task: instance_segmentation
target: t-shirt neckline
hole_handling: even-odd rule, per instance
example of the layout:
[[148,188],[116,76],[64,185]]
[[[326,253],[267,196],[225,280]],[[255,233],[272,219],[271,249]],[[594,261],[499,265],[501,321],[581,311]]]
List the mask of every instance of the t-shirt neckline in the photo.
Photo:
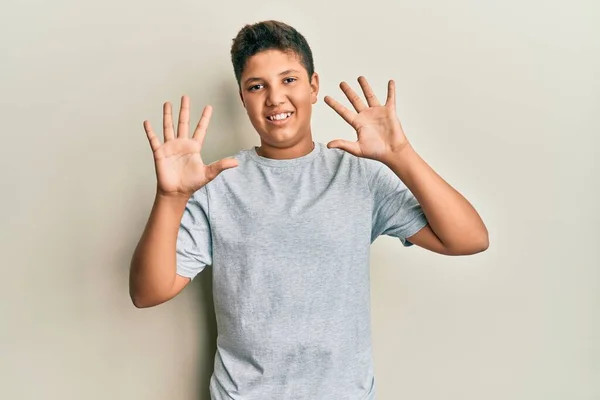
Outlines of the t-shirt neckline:
[[310,152],[303,156],[290,159],[274,159],[261,156],[257,153],[257,146],[253,146],[249,151],[250,158],[256,162],[267,166],[276,167],[286,167],[297,166],[305,163],[310,161],[316,157],[320,152],[321,148],[321,144],[313,140],[314,147]]

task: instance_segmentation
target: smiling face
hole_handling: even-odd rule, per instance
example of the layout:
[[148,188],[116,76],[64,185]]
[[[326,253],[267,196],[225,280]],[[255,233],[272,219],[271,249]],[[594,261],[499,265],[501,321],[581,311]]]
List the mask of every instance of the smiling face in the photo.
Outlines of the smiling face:
[[303,155],[307,149],[312,149],[311,120],[312,104],[316,103],[318,92],[318,74],[314,73],[310,81],[307,71],[296,54],[291,52],[287,53],[279,50],[268,50],[257,53],[248,59],[243,71],[240,81],[240,96],[252,124],[261,138],[261,146],[265,154],[269,153],[274,156],[285,154],[285,158]]

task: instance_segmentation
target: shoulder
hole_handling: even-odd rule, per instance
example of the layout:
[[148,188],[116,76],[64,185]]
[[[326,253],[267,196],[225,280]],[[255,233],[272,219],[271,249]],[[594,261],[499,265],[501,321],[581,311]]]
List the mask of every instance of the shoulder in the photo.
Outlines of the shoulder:
[[339,160],[345,164],[362,169],[370,175],[378,173],[383,169],[387,168],[387,166],[379,161],[362,157],[358,157],[343,150],[337,148],[333,148],[329,149],[326,144],[322,144],[323,148],[323,154],[328,158]]
[[345,167],[349,167],[354,169],[358,168],[363,169],[363,159],[355,156],[343,150],[336,148],[328,148],[326,144],[320,143],[319,144],[321,147],[321,154],[324,159],[337,164],[341,168]]
[[367,181],[369,185],[375,184],[382,179],[393,179],[397,178],[391,169],[381,162],[376,160],[362,157],[358,157],[343,150],[335,148],[333,149],[328,149],[324,144],[326,151],[324,153],[329,155],[330,158],[338,160],[338,169],[348,169],[359,175],[363,179]]

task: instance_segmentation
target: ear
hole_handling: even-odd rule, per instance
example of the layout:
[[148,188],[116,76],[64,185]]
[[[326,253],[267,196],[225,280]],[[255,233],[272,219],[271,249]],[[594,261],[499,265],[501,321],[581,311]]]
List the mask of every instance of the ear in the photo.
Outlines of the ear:
[[319,76],[315,71],[312,76],[311,83],[310,82],[311,92],[311,103],[314,104],[317,102],[319,89]]
[[244,108],[246,108],[245,103],[243,97],[243,95],[241,90],[240,88],[239,93],[240,99]]

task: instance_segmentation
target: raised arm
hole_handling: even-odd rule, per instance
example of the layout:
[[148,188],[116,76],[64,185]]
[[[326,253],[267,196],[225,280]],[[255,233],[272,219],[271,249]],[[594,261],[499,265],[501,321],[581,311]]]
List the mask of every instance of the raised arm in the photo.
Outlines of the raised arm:
[[356,130],[358,139],[354,142],[339,139],[328,143],[328,148],[339,148],[359,157],[369,158],[384,163],[391,169],[413,194],[422,208],[428,222],[424,228],[407,239],[412,243],[438,253],[450,255],[465,255],[474,254],[485,250],[489,247],[488,231],[480,216],[467,199],[442,179],[414,150],[408,141],[396,113],[395,86],[394,81],[389,81],[387,101],[382,106],[364,77],[359,77],[358,81],[365,95],[367,104],[356,94],[345,81],[339,85],[357,112],[351,111],[329,96],[325,96],[325,102]]
[[138,308],[155,306],[173,298],[189,283],[190,279],[176,274],[176,246],[179,227],[187,202],[196,191],[211,181],[224,170],[238,166],[237,160],[230,158],[223,159],[208,165],[203,164],[200,153],[212,111],[210,106],[206,106],[193,134],[189,138],[189,97],[182,96],[177,135],[174,130],[171,104],[167,102],[163,107],[163,128],[164,144],[157,138],[149,122],[144,120],[144,126],[154,157],[157,180],[157,190],[153,207],[142,235],[132,257],[130,269],[130,294],[133,304]]

